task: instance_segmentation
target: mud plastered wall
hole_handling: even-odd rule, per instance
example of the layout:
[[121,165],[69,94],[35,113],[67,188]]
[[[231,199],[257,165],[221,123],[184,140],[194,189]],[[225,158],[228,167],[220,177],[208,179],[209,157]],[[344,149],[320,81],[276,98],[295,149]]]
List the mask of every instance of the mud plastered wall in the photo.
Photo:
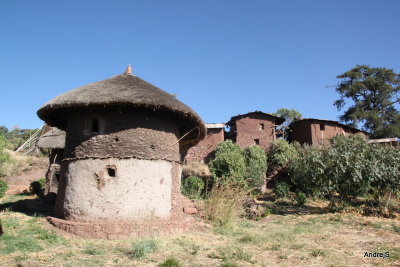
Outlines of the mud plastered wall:
[[145,160],[133,159],[88,159],[70,162],[65,166],[66,170],[64,174],[68,185],[65,189],[65,194],[61,209],[57,209],[63,212],[59,216],[71,221],[91,222],[98,221],[105,222],[118,220],[127,221],[148,218],[165,218],[170,216],[171,212],[172,180],[171,173],[172,163],[164,160]]
[[100,112],[90,115],[73,114],[68,122],[64,159],[61,166],[60,181],[56,206],[56,216],[71,221],[90,222],[101,221],[105,223],[115,221],[129,221],[139,219],[165,218],[171,216],[173,192],[173,186],[180,186],[172,183],[175,163],[180,158],[178,138],[180,134],[175,121],[161,114],[141,112],[121,113],[116,111]]

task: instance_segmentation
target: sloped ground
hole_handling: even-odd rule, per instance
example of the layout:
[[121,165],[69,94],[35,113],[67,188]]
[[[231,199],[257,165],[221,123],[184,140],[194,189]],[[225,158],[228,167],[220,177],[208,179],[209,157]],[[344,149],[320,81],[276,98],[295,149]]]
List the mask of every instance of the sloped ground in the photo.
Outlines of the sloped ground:
[[[51,213],[51,209],[33,196],[8,196],[0,202],[0,215],[5,233],[0,239],[0,266],[69,266],[158,266],[167,258],[172,256],[179,260],[182,266],[222,266],[227,262],[234,263],[238,266],[400,266],[400,219],[391,219],[361,216],[356,214],[320,213],[321,207],[328,203],[317,202],[301,208],[293,207],[287,212],[281,210],[279,214],[273,214],[259,221],[239,220],[236,227],[232,229],[220,228],[210,228],[202,232],[196,232],[177,234],[151,240],[155,252],[146,254],[140,259],[138,252],[138,240],[131,239],[121,240],[98,240],[78,238],[64,233],[51,227],[43,217]],[[389,258],[364,258],[365,252],[389,252]]]
[[28,156],[20,154],[10,151],[8,151],[15,163],[11,166],[10,175],[5,177],[0,178],[8,184],[9,188],[5,195],[12,195],[27,192],[29,191],[29,187],[31,183],[45,177],[48,165],[48,157],[42,157]]

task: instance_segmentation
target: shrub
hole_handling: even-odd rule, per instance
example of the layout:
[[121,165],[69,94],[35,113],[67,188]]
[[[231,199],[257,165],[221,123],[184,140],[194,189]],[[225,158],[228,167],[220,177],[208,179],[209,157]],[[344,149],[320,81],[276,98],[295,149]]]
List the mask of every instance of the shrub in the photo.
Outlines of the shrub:
[[202,210],[203,216],[207,220],[213,223],[214,226],[219,227],[232,227],[237,216],[242,213],[242,208],[240,200],[244,194],[239,187],[228,186],[222,187],[215,187],[211,191],[208,197],[204,202],[204,206]]
[[181,265],[179,261],[179,260],[174,257],[170,257],[166,259],[163,263],[158,266],[162,267],[180,267]]
[[304,205],[306,202],[307,198],[305,194],[306,193],[304,193],[300,191],[299,191],[296,193],[295,200],[296,201],[298,205]]
[[296,189],[303,192],[308,196],[319,196],[334,192],[339,194],[339,200],[331,198],[331,210],[342,210],[348,200],[362,196],[368,193],[374,197],[383,213],[387,214],[391,198],[397,194],[395,193],[400,191],[400,150],[391,146],[371,145],[365,140],[357,136],[337,136],[331,139],[329,147],[313,147],[305,146],[298,150],[299,156],[288,166],[291,181]]
[[5,182],[0,180],[0,198],[4,197],[5,192],[8,190],[8,186]]
[[301,191],[307,195],[315,198],[326,194],[332,190],[332,186],[327,178],[325,174],[327,165],[326,161],[327,157],[327,149],[323,147],[313,147],[305,145],[298,150],[299,156],[292,161],[288,167],[289,175],[291,181],[293,185],[297,190]]
[[370,188],[370,193],[378,203],[382,211],[388,208],[391,198],[396,196],[397,193],[400,192],[400,150],[397,149],[390,146],[375,145],[371,145],[368,155],[367,154],[368,162],[366,168],[366,172],[369,176]]
[[192,198],[200,198],[203,191],[205,188],[205,184],[201,177],[194,176],[190,176],[183,181],[181,190],[184,195],[189,197]]
[[251,188],[255,188],[260,187],[264,182],[264,175],[267,168],[267,159],[266,155],[264,151],[260,146],[252,145],[244,149],[243,153],[245,161],[246,169],[245,175],[247,179],[245,184]]
[[277,183],[273,190],[273,191],[277,198],[284,198],[289,196],[289,185],[287,183],[283,182],[278,182],[280,183]]
[[42,178],[38,180],[33,182],[30,184],[31,192],[31,193],[35,194],[40,195],[42,194],[45,187],[45,179]]
[[8,170],[11,164],[12,166],[13,162],[13,161],[8,153],[4,150],[6,146],[6,139],[2,136],[0,134],[0,177],[9,175],[9,170]]
[[369,176],[367,168],[368,162],[366,157],[370,147],[367,141],[358,136],[347,137],[340,135],[331,139],[331,145],[329,149],[327,149],[327,154],[325,159],[326,165],[326,169],[325,174],[333,188],[339,194],[342,199],[354,198],[363,195],[368,192],[370,185],[368,177]]
[[268,152],[268,162],[270,166],[274,168],[278,167],[285,168],[289,165],[291,161],[295,160],[298,156],[298,152],[293,144],[289,144],[287,141],[279,139],[272,143],[270,150]]
[[226,262],[228,263],[224,263],[221,267],[238,267],[238,265],[234,263]]
[[265,211],[264,212],[263,217],[268,217],[271,213],[271,209],[269,207],[265,207]]
[[215,154],[215,158],[211,160],[210,165],[210,169],[213,176],[215,180],[216,184],[234,184],[243,185],[245,181],[244,176],[246,169],[245,160],[239,146],[231,141],[232,140],[228,140],[218,144]]
[[153,239],[146,239],[148,240],[144,240],[136,242],[132,244],[132,251],[128,253],[130,258],[138,259],[142,259],[146,258],[148,254],[150,254],[154,252],[158,249],[158,245],[156,241]]

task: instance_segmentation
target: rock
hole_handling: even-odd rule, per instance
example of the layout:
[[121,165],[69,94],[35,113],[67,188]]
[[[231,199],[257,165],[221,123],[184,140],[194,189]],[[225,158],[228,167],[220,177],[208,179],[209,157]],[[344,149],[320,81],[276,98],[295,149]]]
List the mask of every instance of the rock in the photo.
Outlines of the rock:
[[184,213],[191,214],[195,214],[199,211],[194,207],[191,207],[187,206],[183,208]]

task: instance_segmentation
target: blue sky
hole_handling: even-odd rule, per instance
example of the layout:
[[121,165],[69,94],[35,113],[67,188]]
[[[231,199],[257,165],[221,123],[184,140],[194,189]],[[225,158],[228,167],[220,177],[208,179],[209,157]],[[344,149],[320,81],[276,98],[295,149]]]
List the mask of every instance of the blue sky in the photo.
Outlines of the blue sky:
[[10,1],[0,1],[0,87],[1,93],[0,124],[8,127],[33,128],[40,127],[42,122],[36,115],[36,111],[46,102],[57,95],[77,87],[122,73],[128,63],[132,64],[134,74],[170,93],[177,94],[178,98],[191,107],[207,122],[227,122],[231,116],[256,110],[274,112],[281,107],[298,109],[305,117],[310,117],[336,120],[340,114],[332,104],[338,97],[333,88],[324,88],[338,83],[336,76],[359,64],[390,68],[400,73],[400,1],[394,0],[309,1],[287,0],[277,1],[257,0],[245,1],[225,0],[179,1],[169,0],[125,1],[121,0],[97,1]]

